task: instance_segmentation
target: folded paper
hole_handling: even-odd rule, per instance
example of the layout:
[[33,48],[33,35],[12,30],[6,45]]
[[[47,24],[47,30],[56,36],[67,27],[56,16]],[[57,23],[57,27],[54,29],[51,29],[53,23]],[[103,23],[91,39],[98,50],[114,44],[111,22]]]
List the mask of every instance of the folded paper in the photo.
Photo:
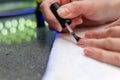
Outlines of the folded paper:
[[[76,43],[74,39],[69,33],[63,34],[57,33],[56,36],[55,43],[54,41],[53,47],[50,54],[49,60],[46,71],[42,80],[120,80],[120,68],[118,67],[113,66],[108,64],[97,61],[93,59],[89,58],[84,55],[83,48],[80,47],[76,45]],[[80,29],[76,31],[79,36],[83,37],[83,35],[86,31],[91,30],[88,28],[86,29]],[[98,29],[97,27],[95,30]],[[102,29],[102,28],[103,27],[99,28]]]

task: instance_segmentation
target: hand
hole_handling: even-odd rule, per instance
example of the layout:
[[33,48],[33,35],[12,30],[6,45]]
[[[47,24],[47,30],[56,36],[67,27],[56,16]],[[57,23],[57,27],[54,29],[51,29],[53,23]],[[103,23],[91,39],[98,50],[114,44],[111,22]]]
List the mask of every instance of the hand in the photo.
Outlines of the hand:
[[81,39],[78,43],[78,45],[84,47],[84,51],[86,56],[93,58],[100,61],[115,65],[120,67],[120,26],[113,26],[115,27],[106,28],[108,29],[94,31],[90,32],[87,32],[85,35],[85,39]]
[[40,6],[42,12],[45,18],[49,24],[50,26],[49,25],[50,29],[54,29],[58,31],[62,31],[62,28],[52,13],[50,9],[50,6],[55,2],[57,2],[61,5],[63,5],[70,2],[69,0],[43,0],[43,1]]
[[52,3],[56,2],[60,3],[61,7],[57,11],[59,15],[63,18],[68,18],[72,19],[72,22],[71,27],[74,28],[75,26],[83,23],[83,25],[96,25],[103,24],[110,21],[113,21],[119,18],[120,12],[117,11],[120,11],[119,7],[120,1],[118,0],[44,0],[40,7],[41,7],[41,9],[46,19],[49,23],[52,26],[50,27],[58,31],[62,31],[62,29],[60,25],[51,12],[49,8]]

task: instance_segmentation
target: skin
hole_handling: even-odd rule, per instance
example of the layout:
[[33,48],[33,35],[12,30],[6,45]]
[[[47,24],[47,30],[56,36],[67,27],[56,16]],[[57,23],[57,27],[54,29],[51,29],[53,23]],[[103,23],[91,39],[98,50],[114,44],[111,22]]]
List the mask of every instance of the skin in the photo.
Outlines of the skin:
[[100,61],[114,65],[120,67],[120,20],[117,21],[113,23],[115,24],[110,25],[110,27],[106,28],[106,29],[94,31],[88,32],[86,32],[85,37],[85,38],[80,40],[78,43],[78,45],[84,47],[84,51],[86,56],[90,57],[99,61]]
[[[70,25],[72,28],[84,26],[93,26],[100,25],[114,21],[115,21],[114,23],[109,26],[111,27],[102,30],[96,31],[87,32],[85,35],[85,38],[80,40],[78,43],[78,45],[84,47],[84,51],[86,56],[90,57],[97,60],[108,63],[113,65],[120,66],[120,19],[119,21],[120,15],[120,0],[44,0],[40,6],[42,12],[50,26],[50,28],[56,30],[60,32],[63,31],[63,30],[60,25],[56,19],[53,15],[49,8],[52,3],[57,2],[62,6],[57,10],[57,11],[60,17],[64,18],[68,18],[72,19],[72,24]],[[80,26],[77,26],[78,25]]]
[[117,11],[120,11],[119,8],[120,1],[118,0],[43,0],[43,1],[40,6],[42,12],[50,26],[50,28],[56,30],[60,32],[62,31],[62,29],[60,25],[56,19],[53,15],[49,8],[52,3],[57,2],[62,6],[58,9],[57,13],[58,11],[59,16],[61,16],[63,18],[68,18],[72,19],[72,24],[70,25],[73,29],[74,27],[75,29],[76,25],[83,26],[91,26],[104,24],[108,22],[116,20],[120,16],[120,12]]

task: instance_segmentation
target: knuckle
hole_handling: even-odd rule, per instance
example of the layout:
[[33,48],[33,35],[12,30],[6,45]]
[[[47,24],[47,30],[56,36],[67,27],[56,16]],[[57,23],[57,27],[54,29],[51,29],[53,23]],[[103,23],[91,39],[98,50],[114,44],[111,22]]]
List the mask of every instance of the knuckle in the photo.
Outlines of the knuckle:
[[91,39],[88,43],[90,44],[88,45],[95,46],[96,46],[96,45],[95,41],[96,43],[95,39]]
[[109,33],[113,31],[114,29],[114,27],[109,27],[111,28],[108,28],[107,32]]
[[110,49],[112,45],[111,46],[112,42],[111,38],[107,38],[105,39],[104,40],[104,48],[106,49]]
[[103,55],[103,51],[100,50],[98,54],[97,53],[97,57],[96,57],[98,61],[102,61],[103,63],[104,60]]
[[115,28],[113,27],[111,27],[107,29],[107,35],[109,36],[113,35],[112,34],[115,30]]
[[100,38],[100,34],[98,32],[94,31],[93,33],[93,37],[98,38]]

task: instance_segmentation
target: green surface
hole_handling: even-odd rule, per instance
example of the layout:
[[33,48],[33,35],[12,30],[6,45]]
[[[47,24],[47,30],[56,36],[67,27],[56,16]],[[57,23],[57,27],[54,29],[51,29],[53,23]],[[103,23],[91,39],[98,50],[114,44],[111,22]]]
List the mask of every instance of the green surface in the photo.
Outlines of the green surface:
[[36,7],[36,3],[35,0],[29,0],[31,1],[23,0],[17,1],[9,0],[9,2],[8,2],[5,0],[6,1],[1,1],[0,4],[0,12],[5,12],[12,11],[25,9],[30,8],[35,8]]
[[[26,15],[24,16],[11,17],[9,18],[0,19],[0,80],[41,80],[42,77],[45,71],[47,64],[49,56],[50,50],[51,52],[51,47],[54,40],[55,32],[51,31],[48,30],[48,27],[45,27],[37,28],[36,24],[35,17],[34,15]],[[10,22],[12,25],[8,29],[5,25],[6,21]],[[33,23],[31,27],[28,23],[26,26],[26,22],[31,23],[31,22]],[[15,25],[13,25],[13,24],[15,21]],[[3,33],[2,31],[3,29]]]
[[9,18],[1,19],[0,22],[0,33],[1,37],[0,39],[0,43],[7,43],[5,44],[10,43],[8,44],[17,43],[21,43],[25,41],[28,42],[34,39],[35,37],[33,36],[37,34],[36,30],[38,29],[36,29],[37,25],[35,17],[35,15],[28,15],[26,16],[18,16],[15,18]]
[[37,30],[39,34],[37,34],[37,39],[35,39],[31,41],[28,40],[32,39],[28,36],[24,39],[27,41],[29,41],[30,42],[27,42],[21,43],[22,39],[18,38],[16,41],[17,44],[11,44],[11,43],[10,39],[9,42],[7,39],[7,44],[1,44],[0,47],[0,80],[41,80],[42,77],[45,71],[47,64],[49,56],[49,55],[53,41],[54,41],[54,37],[55,33],[53,32],[47,31],[43,28]]

